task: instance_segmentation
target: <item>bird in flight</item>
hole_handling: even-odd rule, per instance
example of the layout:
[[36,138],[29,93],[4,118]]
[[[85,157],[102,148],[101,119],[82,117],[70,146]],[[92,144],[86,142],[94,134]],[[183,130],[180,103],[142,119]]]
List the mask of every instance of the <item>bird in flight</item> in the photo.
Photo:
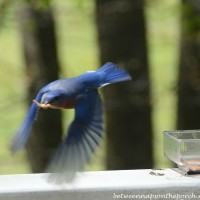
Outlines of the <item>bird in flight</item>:
[[56,80],[48,84],[39,91],[30,108],[21,126],[12,141],[11,146],[11,151],[14,153],[25,147],[29,138],[31,131],[31,129],[39,109],[66,109],[75,108],[75,117],[68,129],[66,136],[63,141],[55,152],[47,168],[47,172],[51,172],[49,180],[55,182],[67,182],[73,179],[77,171],[82,171],[85,164],[89,162],[91,157],[101,140],[103,132],[103,113],[101,97],[98,92],[98,88],[102,87],[109,84],[131,80],[131,76],[123,69],[109,62],[96,71],[89,71],[76,77]]

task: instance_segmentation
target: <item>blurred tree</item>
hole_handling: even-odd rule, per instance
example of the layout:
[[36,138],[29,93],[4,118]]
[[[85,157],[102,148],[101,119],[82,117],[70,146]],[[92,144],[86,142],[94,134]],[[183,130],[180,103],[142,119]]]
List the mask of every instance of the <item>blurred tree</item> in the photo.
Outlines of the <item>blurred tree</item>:
[[200,129],[199,121],[200,123],[200,39],[199,41],[200,35],[200,0],[182,0],[183,5],[182,8],[182,28],[180,56],[179,78],[178,87],[178,118],[177,123],[178,129]]
[[[19,20],[20,24],[23,43],[26,66],[26,70],[28,77],[28,102],[32,104],[32,101],[35,97],[37,93],[43,86],[52,81],[58,79],[59,67],[57,55],[56,44],[55,28],[53,16],[52,11],[50,7],[50,2],[46,0],[28,0],[19,6]],[[61,141],[62,128],[61,119],[61,112],[57,110],[40,110],[37,120],[34,124],[31,136],[29,141],[27,147],[28,156],[30,161],[33,172],[43,172],[52,153],[55,148]]]
[[6,11],[9,6],[11,2],[11,0],[4,0],[0,1],[0,29],[4,23],[5,19],[4,20],[6,13]]
[[106,123],[107,145],[107,169],[151,168],[153,164],[152,155],[152,131],[151,116],[150,93],[149,72],[148,68],[146,34],[144,12],[144,0],[96,0],[96,18],[100,49],[100,59],[102,64],[108,61],[114,62],[125,68],[133,76],[133,81],[117,85],[117,84],[108,87],[103,90],[105,101]]

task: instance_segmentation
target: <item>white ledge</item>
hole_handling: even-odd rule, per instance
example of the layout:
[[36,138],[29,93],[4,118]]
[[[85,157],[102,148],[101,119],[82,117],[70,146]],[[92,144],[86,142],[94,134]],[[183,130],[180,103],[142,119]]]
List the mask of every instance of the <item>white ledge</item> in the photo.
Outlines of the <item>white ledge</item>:
[[[200,199],[200,175],[186,176],[172,169],[154,170],[146,169],[148,170],[135,170],[113,171],[87,172],[77,174],[78,178],[72,183],[61,185],[55,185],[47,182],[43,174],[34,174],[12,175],[0,175],[0,200],[73,200],[100,200],[123,199],[182,199],[192,199],[192,195],[195,199]],[[172,195],[176,195],[180,198],[176,198]],[[186,196],[178,196],[179,195],[188,195]]]

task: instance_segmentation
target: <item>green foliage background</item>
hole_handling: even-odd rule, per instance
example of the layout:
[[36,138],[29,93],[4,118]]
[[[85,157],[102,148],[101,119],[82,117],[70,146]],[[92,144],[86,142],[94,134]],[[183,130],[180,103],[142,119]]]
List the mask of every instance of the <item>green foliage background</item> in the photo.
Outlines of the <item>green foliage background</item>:
[[[146,8],[147,27],[148,33],[147,37],[148,43],[151,83],[152,81],[152,98],[153,112],[154,136],[155,167],[169,167],[170,163],[164,158],[163,152],[162,131],[165,130],[175,129],[176,117],[176,86],[178,66],[180,27],[180,0],[170,0],[168,1],[156,0],[147,1]],[[21,152],[15,156],[11,155],[8,148],[11,139],[22,121],[27,109],[26,104],[26,87],[28,79],[25,74],[25,70],[22,45],[17,15],[19,3],[10,0],[9,6],[5,7],[0,6],[0,98],[0,172],[1,174],[24,173],[28,173],[29,169],[25,157],[25,153]],[[56,32],[58,40],[57,42],[60,62],[62,69],[60,76],[65,77],[75,76],[88,70],[93,70],[99,67],[98,54],[98,45],[96,35],[94,12],[94,1],[90,0],[85,1],[79,0],[54,0],[51,5],[54,11],[56,23]],[[104,143],[98,151],[93,163],[86,169],[91,170],[100,170],[104,169]],[[67,126],[70,122],[73,116],[71,111],[65,113],[64,125]],[[1,0],[0,5],[5,1]]]

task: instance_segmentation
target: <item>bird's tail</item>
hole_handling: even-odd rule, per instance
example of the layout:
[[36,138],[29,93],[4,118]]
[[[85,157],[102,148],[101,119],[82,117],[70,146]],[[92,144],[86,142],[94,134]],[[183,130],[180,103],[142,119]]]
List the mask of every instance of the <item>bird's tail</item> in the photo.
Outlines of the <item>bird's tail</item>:
[[103,79],[101,85],[102,86],[114,83],[126,81],[133,79],[131,77],[124,69],[120,68],[116,65],[110,62],[109,62],[107,63],[100,68],[97,72],[102,74]]

